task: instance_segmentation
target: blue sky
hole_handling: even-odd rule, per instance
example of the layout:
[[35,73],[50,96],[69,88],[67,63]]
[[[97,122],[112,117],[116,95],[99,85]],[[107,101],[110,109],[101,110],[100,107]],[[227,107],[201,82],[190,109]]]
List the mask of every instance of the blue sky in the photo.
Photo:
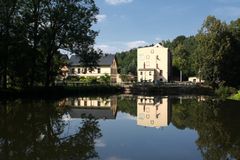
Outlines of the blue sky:
[[96,3],[100,10],[100,13],[97,17],[99,22],[92,27],[99,32],[99,36],[97,38],[95,47],[103,50],[104,52],[113,53],[130,49],[136,47],[159,42],[162,40],[171,40],[180,35],[185,35],[187,36],[196,34],[200,28],[205,18],[209,15],[213,15],[222,20],[227,22],[240,18],[240,0],[96,0]]

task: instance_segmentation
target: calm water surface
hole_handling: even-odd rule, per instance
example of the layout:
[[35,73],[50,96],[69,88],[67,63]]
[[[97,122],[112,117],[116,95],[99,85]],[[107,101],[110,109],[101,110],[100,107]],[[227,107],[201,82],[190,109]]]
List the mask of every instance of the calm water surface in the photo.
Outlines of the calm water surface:
[[227,101],[223,102],[214,100],[210,97],[169,97],[131,96],[114,96],[110,97],[70,97],[58,100],[26,100],[22,99],[14,100],[0,100],[0,159],[13,160],[23,159],[32,160],[46,160],[91,159],[114,160],[142,160],[177,159],[183,160],[190,159],[196,160],[204,159],[211,160],[240,159],[240,103],[235,101]]

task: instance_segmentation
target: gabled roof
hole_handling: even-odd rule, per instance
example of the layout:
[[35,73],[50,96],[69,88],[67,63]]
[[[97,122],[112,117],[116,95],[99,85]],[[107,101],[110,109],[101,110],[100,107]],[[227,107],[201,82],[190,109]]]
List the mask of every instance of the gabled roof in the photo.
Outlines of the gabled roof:
[[166,48],[160,43],[158,43],[153,46],[158,48],[159,47]]
[[[114,58],[115,60],[115,55],[109,54],[105,54],[107,55],[104,55],[99,59],[98,64],[100,66],[111,66],[113,62]],[[72,65],[81,65],[81,63],[79,63],[79,57],[76,55],[72,55],[69,61],[69,64]]]
[[110,108],[100,109],[94,109],[90,108],[92,109],[84,108],[71,108],[69,111],[70,117],[73,118],[81,118],[85,116],[86,117],[91,116],[97,119],[115,119],[116,117],[116,116]]

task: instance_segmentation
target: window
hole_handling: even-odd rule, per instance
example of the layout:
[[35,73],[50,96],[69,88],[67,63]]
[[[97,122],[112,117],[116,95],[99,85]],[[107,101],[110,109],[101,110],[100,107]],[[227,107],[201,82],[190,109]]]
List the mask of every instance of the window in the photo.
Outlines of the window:
[[101,106],[101,102],[99,100],[97,103],[97,106]]
[[84,106],[87,106],[87,101],[84,101]]
[[140,72],[140,75],[143,75],[143,72]]
[[99,67],[97,70],[98,73],[101,73],[101,69]]
[[153,125],[154,124],[154,120],[152,120],[149,122]]
[[144,61],[143,67],[145,70],[145,63]]
[[149,72],[149,76],[153,75],[152,74],[150,70]]
[[78,74],[80,74],[80,68],[78,68]]
[[159,75],[162,76],[163,72],[163,70],[160,70],[160,71]]
[[158,68],[158,63],[156,63],[156,67],[158,70],[159,66]]
[[73,67],[71,71],[72,73],[73,75],[75,73],[75,69]]
[[88,73],[87,72],[87,68],[84,68],[83,71],[84,74]]

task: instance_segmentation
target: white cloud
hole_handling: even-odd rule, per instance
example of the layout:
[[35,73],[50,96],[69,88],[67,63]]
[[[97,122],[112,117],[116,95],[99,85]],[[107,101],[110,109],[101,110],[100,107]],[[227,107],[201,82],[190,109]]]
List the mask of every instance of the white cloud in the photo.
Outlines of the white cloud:
[[105,0],[105,2],[111,5],[117,5],[125,3],[130,3],[134,1],[132,0]]
[[101,44],[97,43],[94,47],[96,49],[100,49],[105,53],[109,53],[113,54],[117,52],[127,51],[134,48],[142,47],[148,45],[148,43],[144,41],[140,40],[136,40],[138,41],[123,42],[125,41],[117,41],[105,42]]
[[113,46],[108,45],[104,44],[99,44],[101,45],[96,45],[94,46],[96,49],[100,49],[104,52],[102,53],[112,53],[112,54],[121,51],[119,49]]
[[158,42],[162,41],[163,40],[159,37],[157,37],[154,39]]
[[97,18],[98,22],[102,22],[108,17],[104,14],[99,14],[95,17]]
[[102,141],[104,140],[98,139],[96,140],[95,141],[95,146],[98,147],[106,147],[106,144]]
[[62,54],[66,54],[68,57],[69,59],[71,57],[72,53],[71,52],[64,49],[59,49],[58,51]]
[[140,40],[138,41],[132,41],[127,43],[127,47],[130,49],[140,47],[147,45],[148,45],[148,43],[144,41]]

